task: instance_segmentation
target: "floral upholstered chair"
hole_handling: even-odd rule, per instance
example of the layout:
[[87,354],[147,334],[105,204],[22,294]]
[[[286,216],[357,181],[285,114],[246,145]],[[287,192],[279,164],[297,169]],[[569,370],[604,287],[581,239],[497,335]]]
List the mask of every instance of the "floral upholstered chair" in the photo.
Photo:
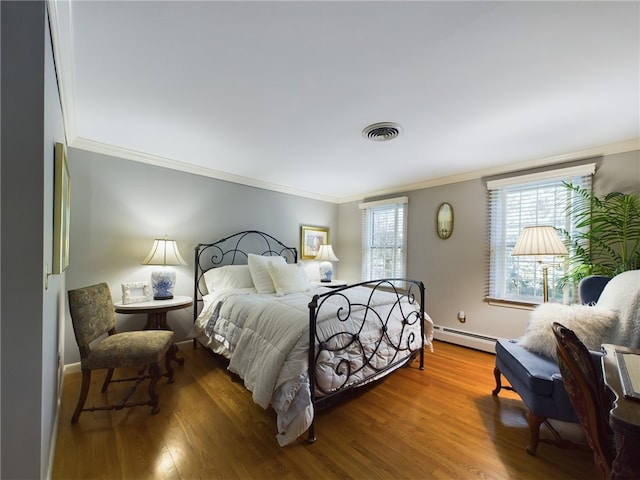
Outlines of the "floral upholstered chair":
[[[79,399],[72,418],[72,423],[76,423],[83,411],[106,410],[117,410],[128,407],[147,405],[152,407],[151,413],[157,413],[159,409],[158,402],[159,396],[155,391],[156,384],[162,375],[159,364],[164,359],[169,383],[173,383],[173,370],[170,365],[170,361],[175,360],[176,347],[173,342],[173,331],[155,330],[116,333],[116,316],[110,290],[106,282],[95,285],[68,291],[69,305],[73,327],[81,358],[82,384]],[[101,389],[104,394],[111,382],[130,381],[135,382],[134,387],[128,391],[120,402],[112,405],[84,408],[89,389],[92,370],[107,369],[106,377]],[[144,402],[128,403],[129,399],[139,384],[146,378],[150,379],[148,388],[149,400]],[[139,373],[133,377],[111,380],[115,368],[135,368]]]

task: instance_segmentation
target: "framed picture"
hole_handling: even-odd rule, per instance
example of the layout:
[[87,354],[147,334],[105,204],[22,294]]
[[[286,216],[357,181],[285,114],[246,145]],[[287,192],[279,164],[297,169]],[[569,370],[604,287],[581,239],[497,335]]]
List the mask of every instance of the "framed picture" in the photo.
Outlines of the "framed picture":
[[122,304],[132,304],[137,303],[146,302],[151,300],[151,296],[149,284],[148,282],[133,282],[129,283],[122,283]]
[[52,274],[60,274],[69,266],[69,235],[70,213],[70,178],[67,164],[65,146],[61,143],[56,143],[54,151],[54,204],[53,263]]
[[323,227],[301,226],[301,246],[300,250],[302,259],[313,259],[318,253],[320,245],[329,244],[329,228]]

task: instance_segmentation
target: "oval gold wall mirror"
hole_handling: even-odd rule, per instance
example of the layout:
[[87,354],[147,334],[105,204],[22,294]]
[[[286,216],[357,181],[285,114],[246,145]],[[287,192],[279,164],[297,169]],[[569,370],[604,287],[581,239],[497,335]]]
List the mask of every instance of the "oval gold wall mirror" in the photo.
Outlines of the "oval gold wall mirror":
[[440,205],[437,211],[436,225],[437,231],[438,236],[443,239],[447,239],[451,236],[453,229],[454,218],[452,206],[448,203],[445,202]]

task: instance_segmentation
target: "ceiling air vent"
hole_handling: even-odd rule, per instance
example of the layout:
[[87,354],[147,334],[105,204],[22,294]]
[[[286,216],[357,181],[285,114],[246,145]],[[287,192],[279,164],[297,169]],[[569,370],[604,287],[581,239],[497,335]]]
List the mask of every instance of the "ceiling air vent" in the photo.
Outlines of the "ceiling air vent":
[[362,134],[364,138],[374,141],[387,141],[392,140],[399,136],[402,131],[400,126],[398,124],[391,122],[383,122],[370,125],[363,129]]

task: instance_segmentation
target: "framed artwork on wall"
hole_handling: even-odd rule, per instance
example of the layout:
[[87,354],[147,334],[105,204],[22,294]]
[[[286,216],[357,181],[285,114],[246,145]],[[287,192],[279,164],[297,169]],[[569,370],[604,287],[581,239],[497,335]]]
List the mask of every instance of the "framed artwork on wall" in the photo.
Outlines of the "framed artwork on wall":
[[54,202],[53,263],[52,274],[60,274],[69,266],[69,236],[70,214],[70,177],[67,164],[66,153],[64,144],[56,142],[54,152]]
[[302,259],[313,259],[318,253],[320,245],[329,244],[329,228],[325,227],[305,226],[301,226],[300,240],[301,244],[300,249]]

